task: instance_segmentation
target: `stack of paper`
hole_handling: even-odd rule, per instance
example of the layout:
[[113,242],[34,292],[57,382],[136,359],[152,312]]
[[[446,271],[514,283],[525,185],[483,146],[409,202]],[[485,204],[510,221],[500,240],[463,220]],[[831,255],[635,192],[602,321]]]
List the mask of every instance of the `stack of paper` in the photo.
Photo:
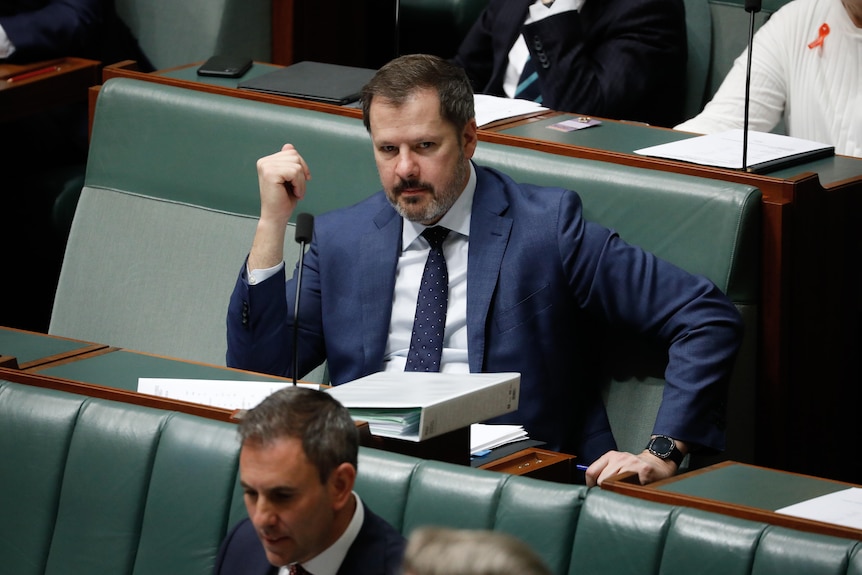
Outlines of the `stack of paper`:
[[498,424],[492,425],[476,423],[471,426],[471,434],[470,449],[471,455],[475,455],[484,451],[492,449],[517,441],[528,439],[528,435],[525,429],[520,425],[508,425]]
[[735,129],[724,132],[695,137],[635,150],[636,154],[689,162],[698,164],[735,169],[745,168],[752,172],[759,172],[786,167],[796,164],[834,155],[834,146],[812,141],[778,134],[753,131],[748,131],[746,166],[743,166],[743,130]]
[[421,416],[421,408],[404,409],[353,408],[349,410],[354,419],[368,423],[370,432],[374,435],[391,436],[413,435],[418,433]]
[[348,408],[355,419],[368,422],[372,434],[414,441],[421,441],[507,413],[518,410],[520,373],[506,373],[454,374],[419,372],[379,372],[326,390]]
[[533,101],[521,99],[517,99],[479,94],[474,94],[474,100],[475,114],[478,127],[482,127],[494,122],[504,119],[513,118],[527,114],[536,113],[549,110],[548,109]]
[[[293,384],[280,381],[241,381],[161,378],[139,378],[137,391],[141,393],[228,409],[251,409],[276,390]],[[318,384],[298,384],[298,386],[320,389]]]

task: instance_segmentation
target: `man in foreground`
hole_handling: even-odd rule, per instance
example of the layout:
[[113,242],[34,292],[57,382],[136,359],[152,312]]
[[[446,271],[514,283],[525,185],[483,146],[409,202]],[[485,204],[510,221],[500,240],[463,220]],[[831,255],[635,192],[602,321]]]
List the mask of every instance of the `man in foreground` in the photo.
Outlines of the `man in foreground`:
[[364,505],[353,490],[357,470],[358,432],[348,410],[326,392],[300,387],[288,387],[274,393],[244,416],[238,425],[241,439],[240,474],[248,516],[229,533],[218,552],[214,575],[282,575],[308,573],[319,575],[351,574],[398,575],[406,541],[400,533]]
[[[585,474],[588,485],[623,471],[636,471],[642,484],[675,474],[684,455],[692,448],[723,450],[726,385],[741,338],[742,321],[732,303],[707,279],[690,274],[620,239],[613,231],[583,220],[580,196],[569,190],[518,184],[504,174],[470,162],[478,142],[472,90],[463,69],[427,54],[399,57],[380,69],[362,92],[363,117],[373,143],[376,162],[384,190],[353,206],[319,216],[304,266],[299,323],[297,376],[326,361],[335,386],[378,371],[521,372],[520,409],[491,423],[522,423],[532,438],[546,442],[549,449],[572,453],[591,465]],[[295,281],[284,282],[283,248],[288,220],[306,192],[311,172],[298,150],[288,143],[279,152],[258,160],[261,214],[250,253],[234,289],[228,311],[228,366],[280,375],[292,375]],[[626,326],[666,346],[669,360],[665,375],[667,388],[648,448],[638,454],[618,452],[600,395],[599,382],[574,378],[590,360],[589,326],[596,322]],[[446,288],[442,294],[425,295],[436,286]]]

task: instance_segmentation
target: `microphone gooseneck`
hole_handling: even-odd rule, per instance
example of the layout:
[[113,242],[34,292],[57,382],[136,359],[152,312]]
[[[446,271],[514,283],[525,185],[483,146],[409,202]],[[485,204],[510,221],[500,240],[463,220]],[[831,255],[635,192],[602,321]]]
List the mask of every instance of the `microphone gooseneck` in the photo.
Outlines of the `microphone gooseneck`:
[[306,245],[311,241],[313,234],[313,228],[314,220],[312,215],[308,213],[301,213],[297,215],[295,225],[295,241],[300,244],[300,249],[298,263],[297,278],[295,286],[294,318],[293,321],[293,364],[292,366],[293,382],[294,387],[297,383],[298,355],[298,340],[299,308],[302,278],[304,256]]
[[744,109],[743,139],[742,160],[742,170],[746,172],[748,168],[747,161],[748,135],[749,115],[750,93],[750,81],[752,62],[752,53],[755,19],[755,14],[761,10],[761,0],[745,0],[745,10],[750,13],[748,44],[745,90]]

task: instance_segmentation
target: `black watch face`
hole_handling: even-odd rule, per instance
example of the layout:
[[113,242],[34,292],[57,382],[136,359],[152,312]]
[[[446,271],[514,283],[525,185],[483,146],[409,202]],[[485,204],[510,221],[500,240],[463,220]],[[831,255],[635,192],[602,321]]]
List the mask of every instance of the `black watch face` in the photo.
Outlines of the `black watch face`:
[[670,455],[674,447],[672,440],[666,437],[655,437],[652,444],[652,449],[657,454],[662,457],[666,457]]

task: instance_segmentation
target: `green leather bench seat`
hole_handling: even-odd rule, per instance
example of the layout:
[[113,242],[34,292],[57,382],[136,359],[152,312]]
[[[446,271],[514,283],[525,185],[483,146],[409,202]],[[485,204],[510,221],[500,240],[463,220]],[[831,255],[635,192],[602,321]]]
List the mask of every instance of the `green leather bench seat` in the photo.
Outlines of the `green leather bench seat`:
[[[146,352],[224,365],[226,302],[252,240],[259,208],[255,161],[289,142],[297,146],[311,167],[312,179],[300,210],[316,214],[358,202],[380,188],[369,137],[359,119],[235,98],[129,79],[112,79],[101,88],[96,108],[85,186],[73,222],[53,308],[49,333]],[[475,161],[502,170],[520,181],[574,189],[583,197],[586,217],[617,230],[622,237],[690,271],[707,276],[730,296],[746,319],[746,336],[731,388],[728,457],[745,462],[753,459],[757,327],[759,292],[760,192],[755,187],[563,156],[480,141]],[[608,342],[601,347],[605,368],[602,378],[614,433],[622,449],[639,452],[650,432],[662,393],[665,358],[626,333],[595,334]],[[290,231],[285,244],[287,266],[294,266],[299,250]],[[325,365],[306,376],[306,380],[326,381]]]
[[[238,482],[238,443],[233,424],[173,412],[68,393],[0,380],[0,539],[0,564],[9,575],[210,575],[219,543],[228,529],[245,514]],[[793,530],[692,509],[661,504],[583,486],[555,483],[361,448],[356,489],[363,500],[405,534],[422,525],[491,529],[511,533],[533,546],[557,574],[648,575],[862,575],[862,542]]]

